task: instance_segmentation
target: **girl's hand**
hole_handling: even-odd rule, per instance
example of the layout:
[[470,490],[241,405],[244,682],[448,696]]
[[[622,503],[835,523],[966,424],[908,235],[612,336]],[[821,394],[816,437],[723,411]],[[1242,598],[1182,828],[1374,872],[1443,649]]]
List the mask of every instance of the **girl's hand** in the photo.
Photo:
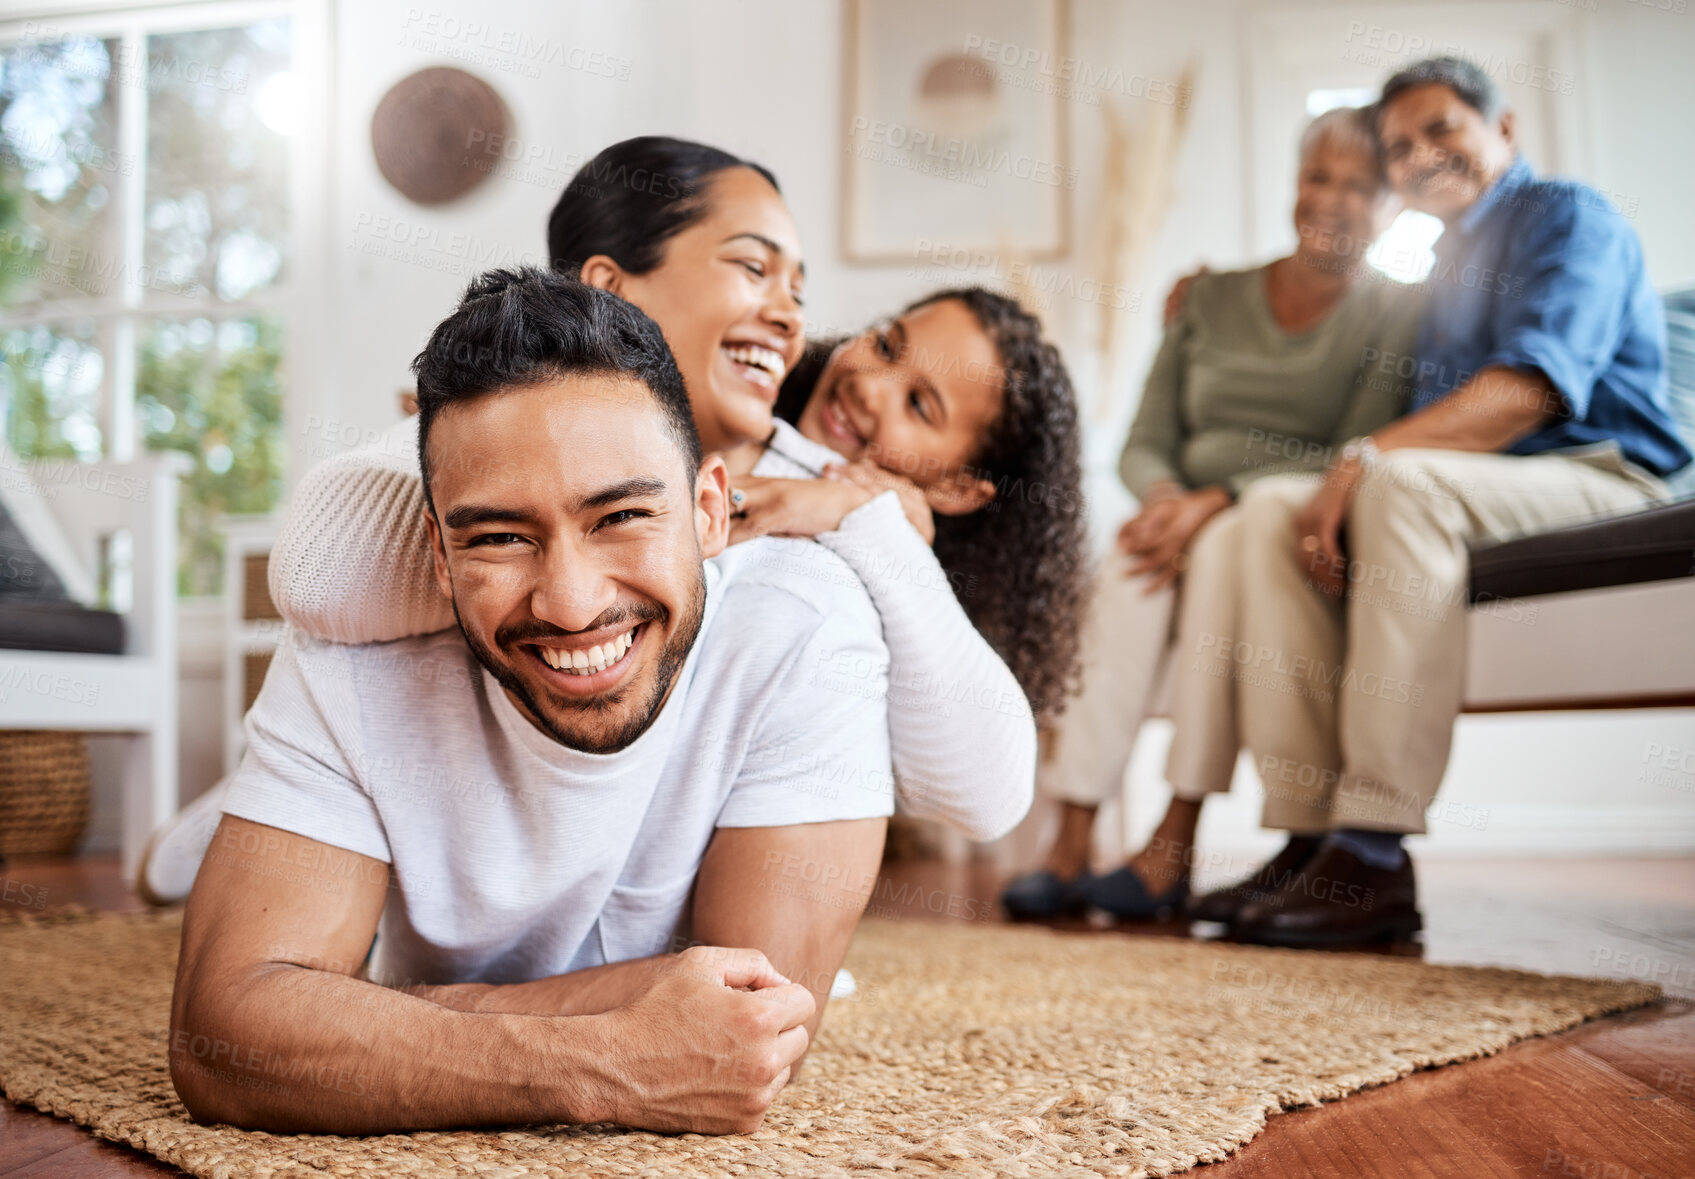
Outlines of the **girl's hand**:
[[824,474],[827,479],[848,482],[870,493],[871,497],[891,489],[896,492],[905,515],[927,545],[933,545],[935,533],[933,513],[923,491],[907,478],[887,470],[870,461],[861,459],[851,463],[842,464],[832,463],[825,467]]
[[[730,521],[730,544],[766,535],[811,537],[837,529],[846,515],[873,498],[873,493],[853,483],[824,479],[800,479],[774,478],[746,475],[732,478],[732,515]],[[739,508],[733,505],[737,492],[742,496]]]

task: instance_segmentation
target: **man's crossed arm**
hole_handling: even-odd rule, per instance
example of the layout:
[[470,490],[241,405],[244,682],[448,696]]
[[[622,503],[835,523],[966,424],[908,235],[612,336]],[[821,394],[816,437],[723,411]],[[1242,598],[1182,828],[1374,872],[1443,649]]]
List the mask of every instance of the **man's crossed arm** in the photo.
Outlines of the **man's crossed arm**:
[[[357,978],[388,894],[388,865],[363,856],[355,874],[308,838],[225,815],[212,848],[231,840],[258,852],[238,857],[209,854],[188,903],[171,1018],[170,1061],[177,1091],[194,1117],[283,1132],[377,1133],[464,1125],[609,1121],[651,1130],[752,1131],[805,1052],[876,876],[886,819],[717,831],[696,880],[693,927],[699,945],[682,952],[506,986],[471,984],[391,990]],[[790,888],[783,869],[798,862],[820,866],[805,876],[825,882]]]

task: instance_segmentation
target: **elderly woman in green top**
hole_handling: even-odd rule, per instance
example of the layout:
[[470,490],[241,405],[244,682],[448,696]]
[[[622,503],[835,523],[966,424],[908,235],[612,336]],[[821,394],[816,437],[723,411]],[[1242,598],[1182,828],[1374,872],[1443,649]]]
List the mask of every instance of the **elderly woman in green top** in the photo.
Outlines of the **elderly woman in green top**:
[[[1292,255],[1249,270],[1198,275],[1176,294],[1180,304],[1152,367],[1120,463],[1121,478],[1140,503],[1100,573],[1084,628],[1082,690],[1061,719],[1041,786],[1061,803],[1060,829],[1042,869],[1012,881],[1002,899],[1014,917],[1055,916],[1091,905],[1131,920],[1178,916],[1188,900],[1190,852],[1204,795],[1228,789],[1239,746],[1233,722],[1237,684],[1251,682],[1253,662],[1200,657],[1234,641],[1239,585],[1234,500],[1246,483],[1272,472],[1324,471],[1335,449],[1402,414],[1410,390],[1381,375],[1380,357],[1411,352],[1423,291],[1390,280],[1365,266],[1364,253],[1399,211],[1386,183],[1368,112],[1343,108],[1319,116],[1303,134],[1293,219],[1298,243]],[[1120,786],[1138,730],[1170,665],[1175,734],[1165,773],[1175,795],[1149,846],[1106,875],[1090,875],[1093,822],[1098,804]]]

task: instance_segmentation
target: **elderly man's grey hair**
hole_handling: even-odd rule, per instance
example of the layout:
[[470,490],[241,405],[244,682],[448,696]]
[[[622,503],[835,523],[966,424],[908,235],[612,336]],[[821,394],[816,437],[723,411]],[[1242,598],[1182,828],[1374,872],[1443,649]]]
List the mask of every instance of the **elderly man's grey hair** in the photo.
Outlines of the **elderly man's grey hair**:
[[1429,84],[1444,84],[1463,101],[1481,114],[1485,120],[1494,120],[1508,108],[1505,99],[1487,73],[1477,64],[1456,56],[1442,56],[1419,61],[1400,70],[1385,82],[1377,107],[1379,113],[1399,94],[1409,89]]
[[1299,157],[1303,165],[1319,147],[1331,147],[1359,152],[1372,161],[1380,181],[1384,178],[1380,145],[1375,132],[1373,106],[1359,108],[1343,107],[1331,109],[1313,119],[1300,138]]

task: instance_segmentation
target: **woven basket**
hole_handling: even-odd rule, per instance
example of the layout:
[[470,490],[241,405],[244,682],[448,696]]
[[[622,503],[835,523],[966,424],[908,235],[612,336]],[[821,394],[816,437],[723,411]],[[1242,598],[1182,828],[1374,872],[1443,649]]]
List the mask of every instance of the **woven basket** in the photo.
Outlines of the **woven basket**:
[[25,730],[0,730],[0,855],[66,854],[73,849],[86,828],[91,812],[91,771],[87,745],[82,735],[70,732]]

